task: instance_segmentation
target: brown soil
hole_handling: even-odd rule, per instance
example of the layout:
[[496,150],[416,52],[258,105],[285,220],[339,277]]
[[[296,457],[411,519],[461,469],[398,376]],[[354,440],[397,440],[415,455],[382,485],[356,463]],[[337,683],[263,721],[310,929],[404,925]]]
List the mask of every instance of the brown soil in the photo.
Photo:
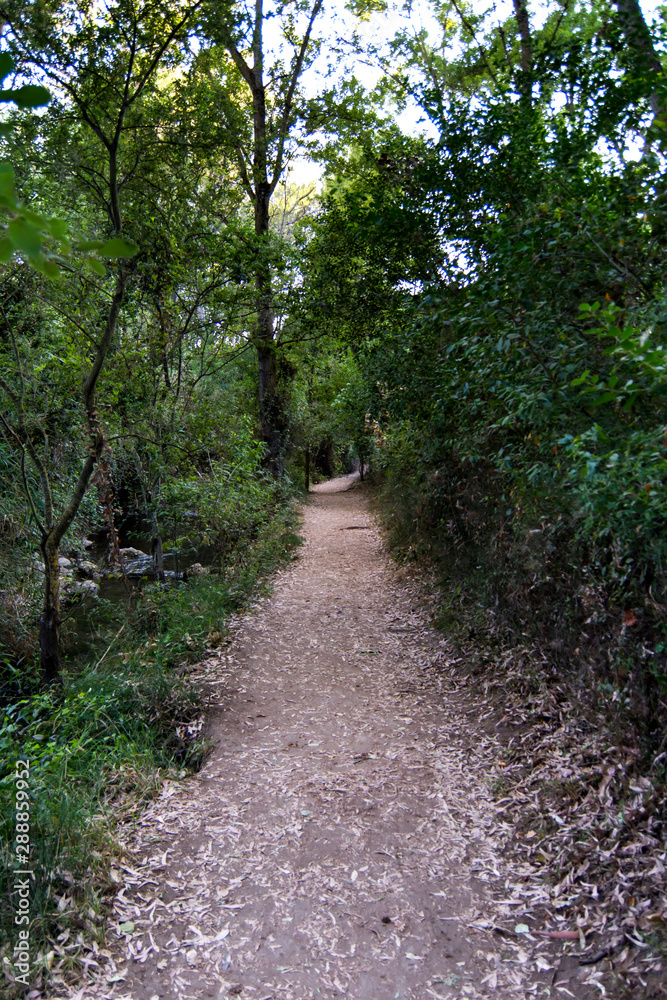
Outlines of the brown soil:
[[[547,996],[554,980],[552,960],[537,939],[527,945],[520,921],[521,897],[511,888],[501,851],[508,836],[494,809],[484,748],[492,741],[438,667],[446,643],[430,624],[414,588],[393,569],[367,510],[364,490],[352,477],[316,487],[304,513],[304,544],[296,561],[276,578],[273,594],[237,623],[232,644],[203,665],[202,676],[216,694],[209,730],[213,748],[205,768],[192,781],[168,784],[126,837],[130,864],[119,866],[115,877],[123,883],[114,904],[114,946],[103,978],[80,994],[146,1000],[239,996],[262,1000],[305,1000],[343,996],[360,1000]],[[502,936],[491,931],[499,897],[508,929]],[[573,974],[560,980],[563,996],[579,996]]]

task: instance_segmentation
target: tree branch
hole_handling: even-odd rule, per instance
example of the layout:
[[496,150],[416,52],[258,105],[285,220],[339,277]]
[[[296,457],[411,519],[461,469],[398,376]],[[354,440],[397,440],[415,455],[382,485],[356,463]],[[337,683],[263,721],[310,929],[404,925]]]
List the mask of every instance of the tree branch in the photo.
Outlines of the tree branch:
[[275,165],[270,186],[271,193],[274,191],[282,173],[284,156],[284,149],[289,129],[290,121],[296,88],[302,70],[314,23],[322,7],[322,0],[316,0],[311,12],[307,29],[302,39],[299,51],[291,73],[289,86],[284,101],[283,109],[278,134],[278,145]]
[[[21,470],[24,489],[33,517],[43,538],[46,537],[47,533],[38,515],[32,494],[29,488],[25,466],[25,458],[26,450],[24,445],[14,430],[1,413],[0,419],[7,431],[16,441],[21,453]],[[2,378],[0,376],[0,384],[10,394]]]
[[489,74],[497,86],[498,84],[497,77],[489,62],[485,51],[482,46],[477,40],[477,34],[472,24],[465,15],[457,0],[451,0],[453,6],[462,24],[471,36],[476,45],[481,58]]

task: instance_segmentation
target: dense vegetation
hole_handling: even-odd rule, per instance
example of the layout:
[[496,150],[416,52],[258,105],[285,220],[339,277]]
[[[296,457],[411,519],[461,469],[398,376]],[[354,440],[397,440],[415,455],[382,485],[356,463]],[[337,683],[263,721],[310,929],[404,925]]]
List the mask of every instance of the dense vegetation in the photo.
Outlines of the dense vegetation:
[[[493,609],[494,624],[519,638],[528,633],[548,647],[554,665],[593,680],[593,687],[645,719],[648,755],[664,751],[666,557],[665,460],[665,251],[667,208],[662,148],[665,85],[659,57],[635,5],[618,4],[617,16],[607,7],[576,11],[556,4],[539,29],[511,35],[462,10],[441,19],[442,38],[407,30],[392,43],[392,58],[401,57],[402,74],[389,73],[382,85],[398,98],[408,92],[438,133],[437,140],[408,140],[391,129],[338,158],[308,245],[308,289],[301,307],[361,345],[356,355],[376,436],[386,514],[396,543],[437,563],[457,594],[449,621],[465,620],[472,606]],[[457,38],[464,55],[447,60],[443,55]]]
[[[392,541],[405,556],[437,571],[444,628],[494,649],[521,648],[528,689],[536,672],[567,678],[583,709],[641,748],[637,766],[659,783],[665,773],[667,672],[667,413],[665,409],[667,241],[665,23],[660,17],[650,29],[636,0],[511,4],[502,19],[456,0],[386,10],[384,4],[351,4],[347,12],[297,1],[273,7],[120,0],[99,5],[12,1],[0,5],[4,25],[0,69],[5,82],[0,173],[0,665],[3,835],[11,845],[14,760],[24,754],[33,761],[34,864],[42,875],[37,919],[45,948],[68,916],[57,900],[74,899],[92,934],[107,853],[113,849],[111,805],[131,807],[154,787],[156,770],[195,766],[201,755],[199,697],[188,682],[187,665],[222,638],[225,620],[294,546],[293,501],[314,476],[372,466]],[[89,535],[109,550],[95,571],[114,574],[127,589],[116,605],[86,597],[58,560],[83,568]],[[142,536],[153,582],[142,589],[124,572],[128,536]],[[191,551],[204,552],[210,572],[166,587],[163,549],[182,570]],[[301,154],[321,163],[322,181],[308,187],[286,169]],[[85,620],[98,640],[76,657],[73,622]],[[353,75],[357,57],[376,66],[377,85],[366,91]]]

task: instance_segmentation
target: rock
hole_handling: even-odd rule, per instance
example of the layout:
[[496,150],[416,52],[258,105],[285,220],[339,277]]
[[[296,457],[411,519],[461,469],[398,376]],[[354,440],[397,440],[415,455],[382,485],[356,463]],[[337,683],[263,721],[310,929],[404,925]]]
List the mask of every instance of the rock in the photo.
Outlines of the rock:
[[133,560],[123,561],[123,569],[126,576],[142,576],[150,574],[153,574],[152,560],[149,559],[145,561],[141,560]]
[[78,571],[85,580],[99,580],[100,572],[98,566],[90,560],[80,559],[77,565]]
[[82,541],[82,545],[85,550],[92,548],[94,543],[90,540],[86,538],[85,537]]
[[208,568],[204,567],[201,563],[193,563],[186,571],[188,576],[200,576],[207,575],[209,572]]
[[123,570],[127,576],[142,576],[153,572],[153,565],[151,556],[137,549],[129,547],[124,549],[119,550],[122,561]]
[[100,590],[99,584],[92,580],[84,580],[80,581],[68,581],[65,585],[63,589],[64,594],[70,597],[73,597],[78,595],[88,597],[94,599],[98,599]]
[[[73,577],[74,567],[71,560],[61,555],[58,560],[60,571],[60,578],[66,581]],[[44,566],[42,556],[38,553],[34,553],[32,559],[34,568],[37,573],[44,575]]]
[[64,556],[60,556],[58,559],[58,563],[60,568],[60,580],[66,582],[73,578],[74,572],[74,567],[72,561],[68,558]]

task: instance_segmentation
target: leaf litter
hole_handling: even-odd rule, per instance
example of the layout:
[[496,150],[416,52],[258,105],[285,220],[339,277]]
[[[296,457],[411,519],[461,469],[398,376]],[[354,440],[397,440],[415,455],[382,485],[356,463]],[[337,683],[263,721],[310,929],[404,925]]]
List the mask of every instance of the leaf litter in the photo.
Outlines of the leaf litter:
[[[196,676],[212,697],[208,734],[214,749],[199,776],[187,782],[166,781],[158,798],[122,827],[123,861],[115,867],[107,950],[94,946],[96,961],[85,967],[85,997],[111,1000],[244,996],[259,1000],[307,1000],[321,996],[388,999],[619,995],[614,983],[660,988],[661,958],[650,946],[652,929],[664,921],[665,845],[655,788],[638,780],[620,818],[617,795],[624,776],[622,753],[606,746],[547,691],[541,704],[526,704],[516,661],[497,664],[480,696],[459,649],[432,628],[429,602],[416,584],[391,568],[361,492],[350,479],[321,486],[304,513],[306,544],[298,561],[277,576],[273,594],[233,623],[233,640],[200,665]],[[491,728],[501,702],[504,728],[516,726],[516,736],[504,740]],[[58,997],[78,995],[63,985]],[[350,523],[369,530],[345,532]]]
[[[506,852],[521,878],[508,884],[514,898],[504,901],[504,920],[492,920],[495,932],[505,934],[518,913],[508,906],[521,903],[521,914],[531,917],[531,937],[572,944],[562,949],[577,960],[563,963],[571,972],[561,980],[571,989],[572,970],[605,997],[667,997],[667,831],[664,784],[637,772],[638,751],[627,736],[616,740],[601,716],[596,718],[573,701],[573,687],[551,675],[539,650],[516,646],[485,662],[483,669],[463,674],[460,664],[470,660],[470,652],[451,642],[448,655],[443,655],[438,667],[454,679],[459,692],[467,689],[480,717],[494,719],[505,734],[494,750],[496,815],[506,834]],[[557,969],[553,984],[560,982]]]

